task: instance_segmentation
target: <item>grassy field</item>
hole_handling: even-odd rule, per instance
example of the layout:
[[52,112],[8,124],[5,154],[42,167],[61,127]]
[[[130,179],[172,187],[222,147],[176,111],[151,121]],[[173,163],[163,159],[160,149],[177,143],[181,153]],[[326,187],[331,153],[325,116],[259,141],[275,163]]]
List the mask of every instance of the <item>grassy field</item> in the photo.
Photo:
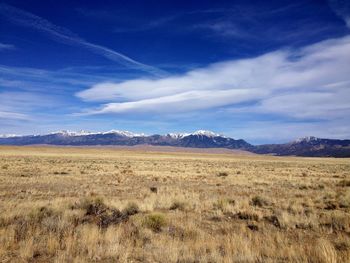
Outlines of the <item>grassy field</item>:
[[21,147],[0,147],[0,262],[312,262],[350,262],[350,159],[274,157],[230,154],[166,153],[107,148]]

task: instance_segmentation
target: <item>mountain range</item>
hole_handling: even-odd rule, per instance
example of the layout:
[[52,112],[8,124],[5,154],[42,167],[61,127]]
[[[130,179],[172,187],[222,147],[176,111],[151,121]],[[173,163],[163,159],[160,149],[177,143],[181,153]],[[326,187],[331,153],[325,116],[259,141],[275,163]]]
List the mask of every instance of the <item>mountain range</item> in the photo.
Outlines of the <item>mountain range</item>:
[[55,145],[88,146],[105,145],[115,145],[128,146],[143,145],[166,146],[202,148],[217,148],[236,149],[243,150],[259,154],[268,154],[282,156],[338,157],[350,157],[350,140],[324,139],[313,137],[306,137],[288,143],[282,144],[253,145],[242,139],[234,139],[209,131],[200,130],[193,133],[171,133],[164,135],[153,135],[137,134],[126,131],[113,130],[105,132],[92,132],[82,131],[78,132],[66,131],[61,131],[40,135],[0,135],[0,145],[36,145],[40,144]]

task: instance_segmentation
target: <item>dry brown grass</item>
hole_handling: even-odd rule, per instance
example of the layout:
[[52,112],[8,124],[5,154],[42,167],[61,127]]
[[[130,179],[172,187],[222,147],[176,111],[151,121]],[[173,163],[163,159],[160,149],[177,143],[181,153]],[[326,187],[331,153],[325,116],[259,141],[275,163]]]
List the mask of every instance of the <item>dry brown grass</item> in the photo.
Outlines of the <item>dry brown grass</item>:
[[217,154],[144,152],[111,149],[35,147],[0,147],[0,262],[321,262],[350,262],[350,159],[344,159],[276,157]]

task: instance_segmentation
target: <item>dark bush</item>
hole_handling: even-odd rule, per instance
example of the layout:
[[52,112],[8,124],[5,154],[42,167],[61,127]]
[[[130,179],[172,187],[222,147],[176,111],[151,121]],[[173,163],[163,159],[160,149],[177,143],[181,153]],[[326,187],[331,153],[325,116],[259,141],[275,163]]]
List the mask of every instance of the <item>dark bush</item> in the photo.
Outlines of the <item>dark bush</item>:
[[268,205],[269,203],[266,199],[260,196],[256,196],[254,197],[253,197],[250,203],[251,205],[261,207]]
[[129,202],[131,203],[128,203],[126,207],[123,209],[123,213],[130,216],[139,213],[139,208],[137,204],[133,202]]

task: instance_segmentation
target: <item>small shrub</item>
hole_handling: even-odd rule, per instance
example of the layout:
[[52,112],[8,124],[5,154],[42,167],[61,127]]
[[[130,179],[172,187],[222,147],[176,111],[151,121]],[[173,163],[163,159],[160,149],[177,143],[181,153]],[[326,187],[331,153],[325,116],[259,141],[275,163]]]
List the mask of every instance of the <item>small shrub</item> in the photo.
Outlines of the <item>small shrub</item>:
[[348,216],[343,214],[340,212],[336,210],[334,211],[331,212],[333,213],[327,214],[322,216],[321,220],[320,225],[331,229],[334,231],[345,231],[345,232],[349,231],[350,220]]
[[261,207],[268,205],[269,205],[269,202],[264,198],[260,196],[257,196],[253,197],[250,203],[251,205]]
[[275,226],[276,227],[280,228],[281,226],[281,224],[279,219],[276,215],[272,215],[270,216],[265,216],[264,219],[268,222]]
[[184,202],[178,201],[174,201],[170,207],[169,209],[172,210],[179,210],[184,211],[186,208],[186,203]]
[[325,206],[324,209],[329,210],[334,210],[338,208],[338,206],[337,202],[331,200],[327,200],[329,201],[325,202]]
[[166,219],[164,215],[159,213],[155,213],[153,214],[147,215],[143,220],[143,226],[144,226],[154,231],[155,232],[160,232],[162,229],[166,224]]
[[228,175],[228,173],[226,172],[220,172],[216,175],[219,177],[227,177]]
[[321,184],[319,184],[316,189],[321,190],[325,189],[325,185]]
[[308,186],[306,185],[300,185],[299,188],[301,190],[307,190],[308,188]]
[[338,186],[343,187],[350,187],[350,180],[341,180],[338,184]]
[[340,251],[344,251],[344,252],[348,250],[350,250],[350,243],[349,243],[345,241],[338,241],[340,242],[336,242],[335,245],[334,244],[336,250]]
[[158,188],[156,187],[150,187],[150,191],[154,193],[157,193],[158,192]]
[[87,198],[82,200],[77,206],[77,208],[80,208],[86,210],[87,214],[97,214],[106,209],[107,208],[105,204],[103,199],[99,197],[95,197],[97,198]]
[[258,231],[259,229],[260,228],[256,225],[252,224],[249,224],[247,225],[248,229],[249,229],[253,231]]
[[72,206],[71,209],[76,209],[76,208],[85,210],[85,214],[83,218],[77,220],[78,223],[93,223],[97,225],[102,228],[107,228],[108,226],[117,224],[128,221],[130,215],[135,213],[138,208],[133,205],[127,206],[125,210],[122,212],[117,209],[107,206],[101,198],[87,198]]
[[52,174],[57,175],[68,175],[69,173],[64,171],[60,172],[56,171]]
[[237,218],[241,220],[248,220],[259,221],[259,215],[252,212],[239,212],[234,216]]
[[350,192],[349,192],[345,194],[340,197],[339,203],[339,207],[342,208],[350,208]]
[[192,240],[192,241],[196,239],[198,235],[198,233],[196,229],[189,228],[185,228],[177,226],[171,225],[173,226],[169,226],[168,230],[168,234],[173,238],[175,238],[175,237],[181,240],[181,241],[188,240]]
[[129,202],[131,203],[128,203],[126,207],[124,208],[123,213],[129,216],[134,215],[138,213],[139,213],[139,208],[137,204],[133,202]]
[[2,164],[2,169],[6,169],[5,170],[9,168],[9,165],[8,164],[4,164],[3,166]]

